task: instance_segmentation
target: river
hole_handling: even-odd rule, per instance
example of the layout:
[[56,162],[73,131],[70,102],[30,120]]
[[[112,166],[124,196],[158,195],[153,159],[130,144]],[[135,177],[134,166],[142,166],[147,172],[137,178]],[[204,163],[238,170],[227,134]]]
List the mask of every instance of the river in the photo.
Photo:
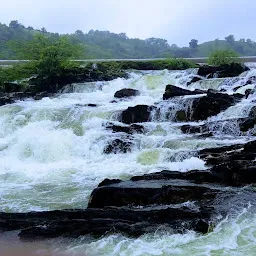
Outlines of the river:
[[[182,133],[178,127],[185,123],[174,122],[171,116],[166,116],[164,109],[171,104],[177,109],[187,109],[178,101],[161,102],[167,83],[184,87],[197,70],[190,69],[183,71],[163,71],[130,72],[130,79],[119,78],[109,82],[102,82],[75,84],[66,87],[62,93],[52,98],[44,98],[39,101],[27,100],[0,107],[0,211],[11,212],[20,212],[78,208],[86,208],[90,194],[95,187],[105,178],[114,178],[127,179],[132,176],[164,170],[169,170],[185,172],[189,170],[202,170],[206,169],[204,161],[193,155],[194,151],[203,148],[244,143],[252,138],[252,131],[244,135],[239,131],[235,122],[228,125],[212,126],[213,137],[201,138]],[[249,203],[243,209],[225,219],[207,235],[199,235],[189,230],[184,234],[175,234],[171,232],[148,234],[135,239],[116,234],[94,239],[87,236],[76,239],[57,239],[31,243],[22,243],[16,239],[15,233],[5,233],[0,236],[0,251],[6,251],[9,246],[15,248],[33,251],[37,255],[86,255],[90,256],[107,255],[137,256],[154,255],[256,255],[256,218],[254,209]],[[161,115],[144,125],[147,131],[143,134],[135,134],[132,151],[125,154],[104,154],[103,150],[110,138],[124,136],[120,134],[114,134],[105,128],[106,123],[110,121],[119,124],[118,119],[120,111],[139,104],[156,105],[161,106]],[[242,73],[239,78],[215,79],[205,80],[194,83],[188,87],[195,89],[219,89],[224,88],[231,93],[248,78],[256,75],[256,70],[251,63],[252,70]],[[251,108],[256,105],[256,93],[214,117],[210,117],[208,121],[227,120],[246,116]],[[113,102],[115,92],[123,88],[131,88],[139,90],[141,94],[129,100]],[[248,85],[236,90],[242,93],[253,85]],[[96,104],[98,107],[90,107],[86,104]]]

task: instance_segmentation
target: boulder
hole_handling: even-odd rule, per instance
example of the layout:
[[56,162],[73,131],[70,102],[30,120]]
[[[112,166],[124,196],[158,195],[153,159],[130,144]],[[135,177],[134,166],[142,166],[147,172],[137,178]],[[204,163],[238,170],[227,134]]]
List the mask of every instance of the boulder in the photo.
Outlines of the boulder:
[[131,151],[132,143],[129,141],[125,141],[120,139],[116,139],[111,141],[110,141],[106,147],[105,147],[103,152],[106,154],[111,154],[126,153]]
[[191,121],[195,121],[204,120],[208,118],[209,117],[214,116],[225,110],[231,106],[238,102],[241,97],[240,96],[224,94],[213,90],[208,90],[207,95],[200,98],[197,98],[193,101],[191,109],[191,113],[190,117]]
[[121,115],[120,121],[126,124],[139,123],[146,122],[150,120],[150,116],[151,112],[154,108],[153,106],[143,105],[138,105],[134,107],[130,107],[122,112]]
[[164,96],[163,94],[163,99],[166,100],[175,97],[179,96],[192,95],[202,94],[205,93],[204,91],[200,90],[195,90],[193,91],[185,89],[175,86],[171,85],[167,85],[165,91]]
[[122,89],[116,92],[114,95],[115,98],[126,98],[138,96],[141,93],[137,90],[128,88],[123,88],[125,89]]

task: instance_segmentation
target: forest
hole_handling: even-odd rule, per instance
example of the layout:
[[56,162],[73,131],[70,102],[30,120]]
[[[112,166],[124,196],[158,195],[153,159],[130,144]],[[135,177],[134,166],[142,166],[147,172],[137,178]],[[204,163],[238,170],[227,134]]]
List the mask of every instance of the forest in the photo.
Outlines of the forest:
[[35,35],[42,35],[46,36],[51,40],[57,40],[65,36],[71,43],[78,45],[83,49],[80,54],[80,59],[126,59],[161,58],[168,58],[172,57],[177,58],[202,57],[208,57],[213,51],[229,49],[234,51],[241,56],[256,56],[256,43],[250,39],[244,39],[244,38],[237,40],[233,35],[229,35],[223,39],[216,39],[212,41],[201,43],[196,39],[191,39],[187,47],[180,47],[175,44],[170,44],[167,40],[159,38],[149,38],[144,40],[137,38],[130,38],[124,33],[117,34],[107,31],[90,30],[88,33],[84,33],[82,30],[78,30],[71,34],[49,33],[45,28],[35,29],[31,26],[26,27],[16,20],[12,20],[9,25],[3,24],[0,23],[0,59],[24,59],[15,50],[15,45],[27,44],[33,39]]

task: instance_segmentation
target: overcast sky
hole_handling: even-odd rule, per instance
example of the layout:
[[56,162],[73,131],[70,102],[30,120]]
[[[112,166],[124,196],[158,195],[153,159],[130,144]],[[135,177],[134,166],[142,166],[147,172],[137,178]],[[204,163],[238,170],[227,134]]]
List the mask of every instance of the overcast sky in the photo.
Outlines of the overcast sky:
[[224,37],[230,34],[234,34],[237,39],[244,38],[250,38],[256,41],[256,1],[254,0],[149,0],[41,0],[12,0],[6,1],[1,1],[0,16],[0,22],[8,24],[12,20],[17,20],[24,25],[39,28],[45,27],[49,32],[70,33],[80,29],[87,33],[90,29],[99,30],[107,30],[118,33],[124,32],[130,37],[136,37],[144,39],[151,37],[158,37],[167,39],[170,44],[187,45],[192,38],[195,38],[202,42]]

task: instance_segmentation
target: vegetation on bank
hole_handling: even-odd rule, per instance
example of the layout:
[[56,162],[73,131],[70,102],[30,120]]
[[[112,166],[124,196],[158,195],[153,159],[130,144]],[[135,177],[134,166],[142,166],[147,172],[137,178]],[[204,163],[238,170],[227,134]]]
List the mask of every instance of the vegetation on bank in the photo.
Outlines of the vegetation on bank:
[[[174,44],[169,44],[166,39],[156,38],[150,38],[143,40],[136,38],[128,38],[126,34],[124,33],[117,34],[106,31],[90,30],[87,34],[80,30],[78,30],[72,34],[66,35],[65,36],[73,44],[78,44],[82,46],[82,51],[80,52],[79,59],[126,59],[161,58],[167,58],[204,57],[208,57],[210,53],[216,50],[225,50],[230,49],[242,56],[256,56],[256,43],[249,39],[243,39],[235,40],[235,36],[231,35],[222,40],[218,39],[200,44],[197,39],[193,39],[189,42],[187,47],[179,47]],[[0,59],[18,59],[22,58],[11,46],[16,42],[22,42],[24,45],[33,40],[35,35],[42,35],[46,36],[52,40],[58,40],[63,37],[63,35],[56,33],[48,33],[45,28],[39,29],[35,29],[31,26],[27,27],[14,20],[9,25],[1,24],[0,22]]]
[[211,53],[208,59],[208,64],[215,66],[228,65],[232,63],[237,63],[239,62],[238,55],[237,53],[231,50],[218,50]]
[[[68,39],[70,38],[65,36],[58,38],[53,38],[40,34],[36,34],[29,42],[16,41],[10,42],[9,46],[16,55],[23,59],[29,60],[29,61],[21,64],[17,64],[7,68],[5,67],[0,68],[0,86],[3,88],[6,83],[12,82],[17,80],[21,83],[28,84],[45,87],[41,90],[56,91],[56,85],[62,85],[75,82],[79,82],[101,80],[111,80],[120,77],[127,77],[125,70],[131,69],[142,70],[160,70],[164,69],[179,70],[195,67],[195,64],[189,61],[181,59],[151,60],[153,61],[138,61],[134,62],[130,61],[103,62],[95,64],[93,63],[84,63],[83,65],[73,60],[80,56],[83,49],[82,44],[74,43]],[[21,81],[26,78],[32,78],[24,82]]]

